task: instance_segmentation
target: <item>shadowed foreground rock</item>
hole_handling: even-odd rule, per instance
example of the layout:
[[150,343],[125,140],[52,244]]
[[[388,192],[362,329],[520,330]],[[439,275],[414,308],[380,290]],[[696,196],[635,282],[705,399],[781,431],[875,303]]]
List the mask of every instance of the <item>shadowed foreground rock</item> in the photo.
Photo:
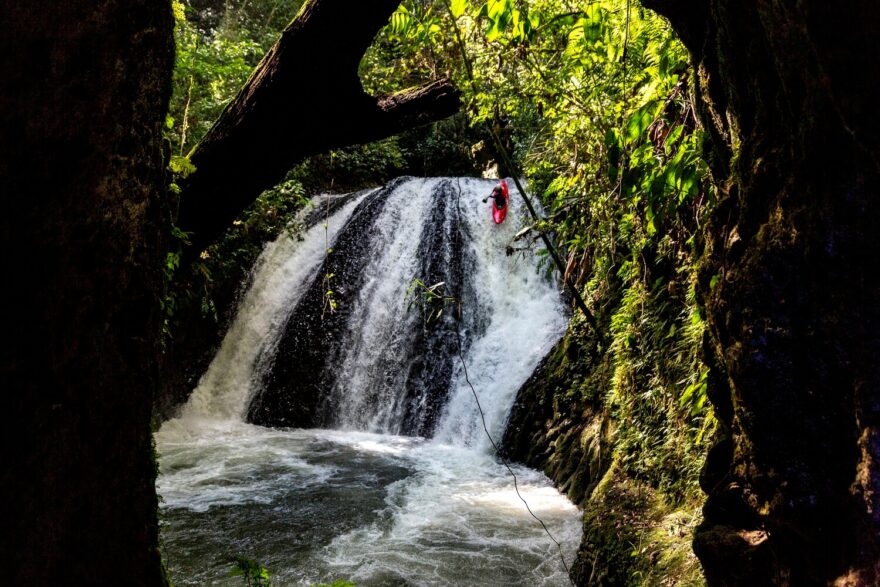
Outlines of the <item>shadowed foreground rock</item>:
[[163,198],[165,180],[161,129],[167,106],[173,62],[173,22],[169,4],[145,0],[71,1],[60,3],[0,2],[0,74],[5,83],[0,95],[0,190],[5,206],[0,225],[5,281],[3,339],[0,349],[0,385],[4,393],[4,425],[0,479],[0,562],[4,585],[164,585],[160,560],[149,418],[155,386],[165,234],[169,214]]
[[705,236],[700,287],[712,333],[706,345],[707,360],[715,365],[708,392],[727,435],[710,455],[701,482],[709,497],[693,544],[711,585],[873,585],[880,581],[880,311],[880,273],[875,269],[880,247],[876,222],[880,215],[880,124],[876,115],[880,92],[876,61],[880,11],[870,2],[686,0],[647,0],[643,3],[668,17],[689,48],[696,66],[699,115],[711,138],[710,162],[719,202]]

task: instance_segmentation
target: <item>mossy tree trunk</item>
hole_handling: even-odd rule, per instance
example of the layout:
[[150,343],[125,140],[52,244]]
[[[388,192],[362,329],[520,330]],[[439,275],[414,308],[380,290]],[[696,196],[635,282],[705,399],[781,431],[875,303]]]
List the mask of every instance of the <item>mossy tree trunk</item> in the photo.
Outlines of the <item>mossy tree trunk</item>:
[[877,260],[880,256],[880,126],[876,112],[880,99],[877,59],[880,12],[871,1],[645,0],[644,4],[669,17],[692,53],[697,73],[698,110],[711,138],[708,152],[720,202],[705,233],[701,288],[711,332],[706,353],[716,365],[709,396],[728,436],[710,454],[702,481],[709,496],[694,545],[712,585],[870,585],[880,581],[880,284]]
[[4,262],[4,319],[0,371],[4,400],[0,532],[1,582],[10,585],[164,585],[158,548],[156,500],[149,420],[154,387],[166,218],[161,130],[168,102],[174,51],[170,3],[141,0],[4,2],[0,2],[0,80],[0,190],[6,207],[0,219],[0,241]]

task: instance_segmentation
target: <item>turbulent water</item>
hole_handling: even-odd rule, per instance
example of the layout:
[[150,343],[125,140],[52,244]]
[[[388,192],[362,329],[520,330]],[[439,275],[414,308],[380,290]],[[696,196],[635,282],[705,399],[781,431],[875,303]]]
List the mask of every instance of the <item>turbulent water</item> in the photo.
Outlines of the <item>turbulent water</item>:
[[[481,202],[494,183],[470,179],[406,179],[378,190],[343,198],[317,199],[316,210],[324,214],[297,240],[284,235],[265,249],[221,349],[178,417],[165,423],[156,436],[160,460],[158,491],[162,498],[162,536],[167,564],[176,585],[240,584],[241,579],[226,577],[235,555],[257,559],[273,573],[273,585],[304,585],[346,579],[362,585],[567,585],[558,550],[516,495],[509,473],[494,457],[482,421],[496,440],[501,437],[516,391],[561,334],[566,322],[555,286],[537,271],[538,257],[529,251],[506,252],[525,215],[514,193],[506,223],[494,226],[488,205]],[[580,539],[579,512],[538,472],[515,466],[521,494],[552,531],[570,563]],[[429,297],[418,284],[438,285]],[[338,305],[331,313],[328,297]]]

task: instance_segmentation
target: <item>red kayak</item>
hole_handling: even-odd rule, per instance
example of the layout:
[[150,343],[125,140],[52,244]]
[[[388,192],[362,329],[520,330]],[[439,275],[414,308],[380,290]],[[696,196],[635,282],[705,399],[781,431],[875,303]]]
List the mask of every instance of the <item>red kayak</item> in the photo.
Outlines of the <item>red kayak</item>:
[[492,211],[494,222],[497,224],[501,224],[505,219],[509,205],[509,197],[508,186],[505,180],[502,180],[499,186],[503,195],[503,200],[500,207],[498,204],[498,198],[492,198]]

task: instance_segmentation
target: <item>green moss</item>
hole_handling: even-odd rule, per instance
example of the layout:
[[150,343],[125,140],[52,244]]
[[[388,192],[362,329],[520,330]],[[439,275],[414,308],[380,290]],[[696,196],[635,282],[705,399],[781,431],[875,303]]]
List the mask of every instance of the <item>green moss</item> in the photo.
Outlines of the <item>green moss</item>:
[[704,579],[690,544],[703,499],[698,478],[716,423],[706,403],[710,371],[701,359],[706,325],[696,299],[697,281],[695,251],[681,249],[664,236],[654,248],[641,251],[651,260],[620,265],[615,272],[619,280],[588,293],[594,301],[603,335],[598,336],[574,318],[569,331],[520,394],[522,413],[514,420],[516,430],[525,431],[525,462],[543,469],[568,496],[584,508],[584,542],[574,567],[578,585],[704,585]]
[[626,476],[620,463],[616,461],[597,486],[584,511],[584,537],[573,572],[577,584],[642,586],[673,585],[699,586],[706,585],[699,564],[690,547],[693,531],[699,519],[699,506],[692,502],[676,506],[671,505],[661,494],[646,484]]

